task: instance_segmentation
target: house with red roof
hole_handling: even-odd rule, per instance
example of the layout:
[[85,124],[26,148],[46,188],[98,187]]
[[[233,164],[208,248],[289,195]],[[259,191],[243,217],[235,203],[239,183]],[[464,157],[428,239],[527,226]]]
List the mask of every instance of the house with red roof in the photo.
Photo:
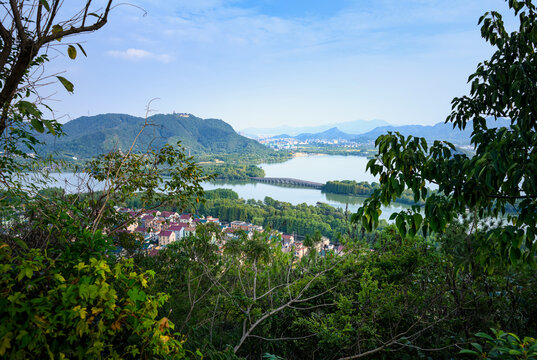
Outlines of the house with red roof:
[[152,226],[152,223],[155,218],[154,216],[147,214],[144,214],[140,220],[140,224],[141,223],[143,227],[147,228]]
[[185,228],[189,227],[188,226],[188,224],[183,223],[181,224],[174,224],[169,226],[167,230],[169,231],[173,231],[174,232],[176,236],[176,240],[178,240],[182,239],[185,235]]
[[192,215],[190,214],[181,214],[179,217],[179,222],[182,223],[186,223],[190,224],[192,221]]
[[211,216],[207,216],[206,219],[207,222],[212,223],[220,224],[219,218],[215,218]]
[[157,236],[158,236],[158,244],[159,246],[163,246],[167,245],[176,241],[176,237],[175,232],[167,230],[163,230],[165,231],[160,231]]
[[169,221],[175,221],[179,219],[179,215],[177,212],[167,211],[162,211],[159,216]]
[[293,235],[289,235],[283,234],[281,236],[282,240],[282,244],[285,246],[289,246],[293,244],[295,239]]

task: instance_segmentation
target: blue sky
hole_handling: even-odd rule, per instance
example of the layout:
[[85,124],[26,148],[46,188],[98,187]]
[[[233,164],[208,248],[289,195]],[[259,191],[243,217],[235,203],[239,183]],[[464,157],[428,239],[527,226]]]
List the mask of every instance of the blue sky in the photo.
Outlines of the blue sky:
[[[481,39],[477,20],[483,12],[493,10],[508,13],[504,0],[356,0],[260,0],[147,0],[132,3],[143,8],[146,13],[132,6],[119,6],[113,10],[108,24],[97,32],[79,37],[88,54],[73,61],[62,55],[55,55],[48,68],[49,72],[65,71],[64,75],[75,84],[75,94],[69,95],[57,87],[51,105],[63,121],[86,115],[113,112],[144,115],[146,105],[153,97],[152,109],[159,113],[188,112],[201,117],[221,118],[238,130],[248,127],[269,127],[283,125],[314,125],[362,119],[382,119],[394,124],[433,124],[444,120],[449,112],[452,98],[467,93],[466,79],[479,62],[491,56],[493,50]],[[76,7],[75,2],[69,1],[67,7]]]

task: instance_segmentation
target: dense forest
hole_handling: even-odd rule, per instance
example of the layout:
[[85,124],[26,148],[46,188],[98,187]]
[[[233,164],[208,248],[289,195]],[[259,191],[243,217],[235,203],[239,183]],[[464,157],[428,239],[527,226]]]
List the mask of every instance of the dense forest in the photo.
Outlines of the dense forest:
[[325,204],[320,203],[315,206],[301,204],[294,206],[289,203],[278,201],[268,197],[261,201],[239,199],[236,193],[230,198],[223,198],[212,195],[208,190],[209,197],[206,202],[199,205],[198,213],[217,217],[222,221],[233,221],[238,220],[250,222],[254,224],[272,228],[288,234],[293,234],[303,237],[307,235],[313,235],[317,232],[332,239],[336,240],[350,232],[350,225],[349,220],[341,209],[337,209]]
[[[380,189],[380,184],[375,182],[371,183],[367,182],[359,182],[348,180],[343,180],[341,181],[329,181],[322,187],[322,191],[326,193],[331,193],[344,195],[367,196],[372,195],[374,191]],[[420,201],[415,202],[413,193],[411,190],[407,189],[400,194],[395,200],[395,202],[410,205],[423,205],[424,203]]]
[[205,167],[204,170],[208,173],[212,173],[216,174],[216,179],[221,180],[241,180],[248,181],[252,177],[264,177],[265,173],[263,169],[255,165],[243,165],[223,164],[218,165],[214,165]]
[[[170,301],[161,309],[188,339],[185,346],[193,351],[201,348],[208,358],[258,358],[271,356],[286,359],[343,359],[359,354],[367,354],[373,359],[446,358],[460,357],[459,352],[470,340],[487,353],[494,345],[510,346],[507,351],[520,349],[519,343],[502,344],[505,334],[497,340],[490,328],[506,328],[515,333],[531,334],[537,326],[535,308],[537,282],[530,266],[516,271],[498,269],[491,274],[476,267],[466,245],[459,242],[467,230],[464,224],[453,228],[433,242],[419,237],[401,237],[393,226],[374,234],[373,246],[357,240],[346,243],[344,256],[320,256],[314,252],[294,263],[290,254],[281,252],[279,243],[260,235],[251,240],[239,239],[228,245],[222,256],[215,256],[217,247],[207,234],[175,244],[155,257],[140,257],[135,261],[143,268],[156,270],[155,292],[162,291],[170,293]],[[487,332],[473,339],[473,335],[483,330]],[[528,348],[532,340],[525,340]],[[490,337],[492,345],[486,342]]]

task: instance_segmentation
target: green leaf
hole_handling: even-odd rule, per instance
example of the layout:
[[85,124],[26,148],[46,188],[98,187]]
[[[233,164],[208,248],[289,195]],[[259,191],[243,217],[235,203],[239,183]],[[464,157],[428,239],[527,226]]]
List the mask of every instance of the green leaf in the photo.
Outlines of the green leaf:
[[490,335],[483,332],[479,332],[475,334],[475,336],[487,339],[487,340],[494,341],[494,338],[490,336]]
[[45,0],[39,0],[40,4],[48,11],[50,11],[50,7],[47,1]]
[[20,246],[24,249],[28,251],[29,251],[29,248],[25,241],[22,240],[17,237],[13,237],[12,239],[16,244]]
[[44,124],[52,135],[55,135],[55,130],[50,120],[44,120],[43,122]]
[[74,90],[74,86],[70,81],[65,78],[61,76],[56,76],[58,79],[62,84],[68,92],[72,93]]
[[146,297],[146,296],[145,292],[141,291],[137,288],[131,288],[127,293],[130,298],[135,301],[145,301]]
[[513,337],[514,338],[519,342],[521,342],[520,339],[516,334],[512,333],[508,333],[508,335]]
[[413,216],[415,227],[417,229],[419,229],[421,225],[423,218],[420,213],[415,213]]
[[76,49],[73,45],[69,45],[68,48],[68,56],[72,59],[76,59],[77,53]]
[[31,124],[34,129],[40,133],[43,133],[44,131],[43,123],[36,118],[34,117],[32,118],[31,119]]
[[81,51],[84,55],[86,58],[87,56],[87,54],[82,46],[78,43],[77,44],[77,45]]
[[478,352],[471,350],[467,349],[463,349],[458,353],[461,354],[465,354],[480,355]]
[[36,105],[27,101],[18,101],[17,106],[21,112],[32,115],[37,118],[41,117],[41,112],[37,109]]
[[471,345],[475,348],[481,353],[483,352],[483,350],[482,346],[478,343],[471,343]]
[[404,218],[401,214],[397,216],[396,221],[396,225],[398,229],[400,234],[404,236],[406,233],[406,228]]
[[520,249],[519,248],[511,247],[509,252],[509,256],[512,263],[516,263],[519,259],[520,260],[522,254]]
[[32,278],[33,274],[33,269],[31,267],[27,267],[24,269],[24,273],[26,277],[31,278]]
[[4,335],[0,341],[0,356],[3,356],[6,352],[7,349],[11,348],[11,339],[13,335],[13,333],[12,332],[8,332],[8,333]]

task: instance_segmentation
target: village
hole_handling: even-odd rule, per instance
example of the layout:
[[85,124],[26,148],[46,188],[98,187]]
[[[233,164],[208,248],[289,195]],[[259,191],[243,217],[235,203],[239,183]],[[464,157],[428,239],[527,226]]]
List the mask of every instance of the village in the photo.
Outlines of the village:
[[[122,208],[115,209],[121,213],[128,213],[132,219],[125,231],[139,234],[144,240],[144,248],[149,255],[155,255],[162,249],[175,242],[180,241],[186,237],[196,235],[196,229],[198,225],[213,224],[221,230],[221,236],[217,242],[220,251],[224,250],[227,241],[246,235],[248,239],[252,239],[256,233],[262,233],[266,230],[261,226],[242,221],[222,222],[217,218],[210,216],[203,216],[187,213],[181,214],[171,211],[148,210],[144,211]],[[329,238],[322,236],[311,248],[305,245],[303,241],[299,241],[294,234],[285,234],[273,229],[269,233],[269,239],[276,239],[281,245],[281,252],[292,253],[298,261],[312,250],[323,256],[329,251],[340,255],[343,251],[343,245],[332,243]]]

